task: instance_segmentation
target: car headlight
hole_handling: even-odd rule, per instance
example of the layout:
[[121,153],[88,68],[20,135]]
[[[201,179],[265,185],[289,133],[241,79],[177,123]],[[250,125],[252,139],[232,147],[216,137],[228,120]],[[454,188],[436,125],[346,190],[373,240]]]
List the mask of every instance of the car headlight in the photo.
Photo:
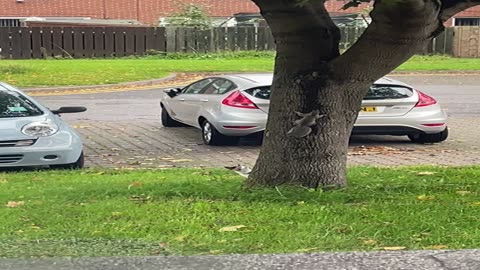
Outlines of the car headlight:
[[58,132],[59,127],[55,124],[50,122],[34,122],[24,126],[22,129],[22,133],[29,136],[36,136],[45,137],[53,135]]

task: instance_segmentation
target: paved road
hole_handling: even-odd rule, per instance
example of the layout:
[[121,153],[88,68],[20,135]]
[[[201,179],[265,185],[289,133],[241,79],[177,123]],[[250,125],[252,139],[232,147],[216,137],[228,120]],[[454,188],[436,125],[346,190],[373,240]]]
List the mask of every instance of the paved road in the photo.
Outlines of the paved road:
[[460,251],[422,251],[400,252],[369,252],[298,254],[268,255],[241,255],[219,256],[195,256],[173,257],[140,257],[106,258],[58,259],[30,260],[0,260],[0,269],[5,270],[119,270],[215,270],[312,270],[320,269],[339,270],[480,270],[480,250],[464,250]]
[[[37,97],[47,105],[53,108],[65,105],[84,105],[89,108],[89,112],[77,115],[64,115],[65,119],[72,120],[82,120],[86,119],[90,120],[111,121],[146,120],[159,120],[159,101],[160,89],[152,89],[152,90],[84,95],[55,96]],[[393,78],[409,83],[428,94],[434,95],[448,111],[451,117],[461,117],[480,116],[480,78],[476,75],[463,76],[459,75],[432,75],[428,76],[422,75],[394,75]]]
[[[54,96],[37,97],[50,108],[72,105],[84,105],[90,109],[86,113],[63,116],[66,121],[76,126],[85,139],[88,165],[99,167],[166,167],[175,166],[201,166],[212,167],[241,164],[253,165],[258,154],[259,147],[245,140],[240,146],[220,147],[210,147],[202,144],[199,132],[192,128],[182,128],[164,129],[159,122],[159,89],[152,90],[82,95]],[[429,164],[455,165],[480,164],[480,141],[476,138],[480,131],[480,79],[476,76],[443,75],[401,76],[395,75],[395,78],[409,83],[421,90],[436,97],[448,111],[450,118],[451,137],[447,142],[435,145],[417,145],[412,143],[405,137],[379,136],[357,136],[353,138],[350,150],[349,163],[353,165],[406,165]]]

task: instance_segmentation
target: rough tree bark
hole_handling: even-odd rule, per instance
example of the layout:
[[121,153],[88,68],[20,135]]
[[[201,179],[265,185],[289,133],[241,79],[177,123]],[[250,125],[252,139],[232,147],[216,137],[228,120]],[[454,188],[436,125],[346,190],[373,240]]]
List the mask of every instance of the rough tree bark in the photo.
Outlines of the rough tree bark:
[[[248,186],[259,185],[274,186],[284,184],[300,185],[311,188],[324,187],[340,187],[346,185],[346,172],[348,145],[350,134],[361,107],[362,100],[372,83],[393,70],[427,45],[431,39],[443,30],[443,22],[458,11],[477,4],[479,1],[450,1],[448,5],[436,0],[377,0],[371,13],[372,22],[359,40],[344,54],[340,55],[339,50],[340,33],[326,11],[323,0],[300,1],[296,0],[253,0],[260,8],[262,14],[269,24],[277,46],[277,51],[268,124],[265,133],[264,144],[256,164],[247,181]],[[318,120],[311,134],[303,138],[297,138],[286,135],[298,117],[295,112],[308,113],[318,109],[324,117]]]

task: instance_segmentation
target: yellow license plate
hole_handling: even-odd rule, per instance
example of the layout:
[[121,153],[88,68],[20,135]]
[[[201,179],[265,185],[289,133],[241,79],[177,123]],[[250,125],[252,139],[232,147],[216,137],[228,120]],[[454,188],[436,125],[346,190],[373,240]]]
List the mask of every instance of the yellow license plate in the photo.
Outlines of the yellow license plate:
[[364,112],[377,112],[377,107],[362,107],[361,111]]

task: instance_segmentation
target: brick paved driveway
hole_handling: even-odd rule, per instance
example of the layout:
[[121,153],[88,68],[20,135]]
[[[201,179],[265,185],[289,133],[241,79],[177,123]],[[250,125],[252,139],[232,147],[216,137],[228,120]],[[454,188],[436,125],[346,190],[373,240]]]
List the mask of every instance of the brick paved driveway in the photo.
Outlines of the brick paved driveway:
[[[130,121],[126,122],[90,121],[78,121],[74,125],[83,136],[86,143],[86,155],[89,167],[127,167],[138,168],[142,167],[151,168],[179,166],[192,166],[219,167],[229,165],[243,164],[254,165],[260,147],[252,141],[242,141],[239,146],[216,147],[203,145],[201,139],[199,131],[193,128],[164,128],[156,121]],[[406,137],[374,136],[357,136],[353,138],[350,146],[349,161],[351,165],[409,165],[428,164],[451,165],[480,164],[480,143],[471,132],[471,126],[480,127],[480,119],[466,118],[456,118],[450,120],[451,134],[450,140],[441,144],[431,145],[419,145],[411,143]]]

